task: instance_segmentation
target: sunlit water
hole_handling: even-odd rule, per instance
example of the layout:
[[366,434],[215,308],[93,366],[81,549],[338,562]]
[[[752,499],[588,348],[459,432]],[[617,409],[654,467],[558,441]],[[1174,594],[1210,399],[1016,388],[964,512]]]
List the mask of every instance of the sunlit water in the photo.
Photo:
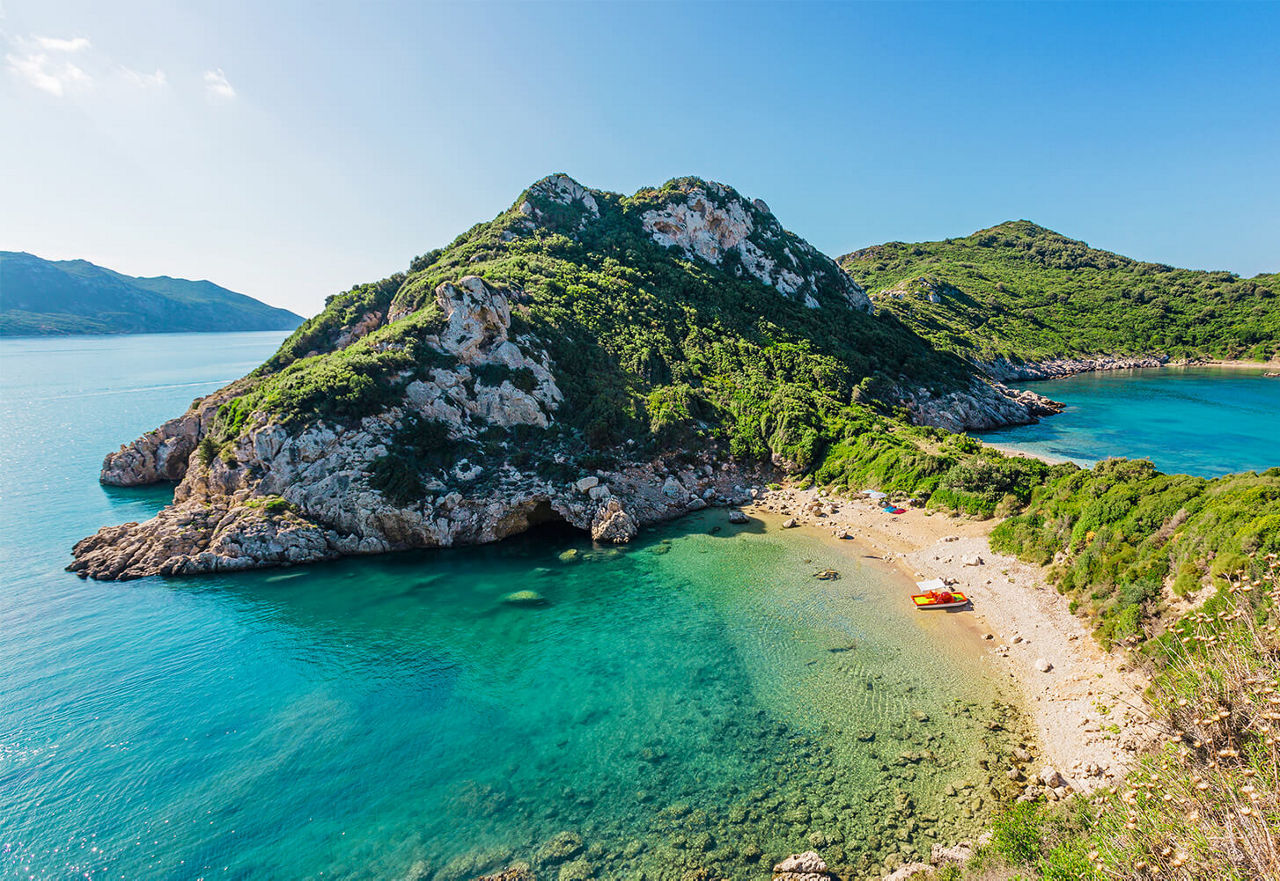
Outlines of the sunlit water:
[[[115,584],[84,581],[63,572],[73,542],[104,524],[147,517],[170,498],[171,489],[108,490],[95,482],[103,453],[181,411],[190,399],[250,370],[276,346],[280,333],[4,341],[0,350],[0,875],[28,878],[466,878],[516,859],[531,860],[546,876],[682,878],[704,866],[735,879],[767,877],[770,860],[817,844],[829,858],[862,871],[974,830],[1004,777],[996,757],[1022,738],[960,616],[912,612],[905,583],[878,563],[809,533],[729,526],[718,510],[650,531],[624,550],[594,549],[578,535],[547,531],[497,546],[360,559],[300,569]],[[503,602],[515,590],[535,590],[546,599],[539,607]],[[829,566],[843,577],[821,582],[812,575]]]
[[981,434],[983,440],[1012,448],[1087,465],[1109,456],[1150,459],[1160,471],[1209,477],[1280,466],[1280,378],[1266,377],[1263,368],[1162,368],[1088,373],[1063,379],[1017,385],[1067,404],[1066,410],[1037,424]]

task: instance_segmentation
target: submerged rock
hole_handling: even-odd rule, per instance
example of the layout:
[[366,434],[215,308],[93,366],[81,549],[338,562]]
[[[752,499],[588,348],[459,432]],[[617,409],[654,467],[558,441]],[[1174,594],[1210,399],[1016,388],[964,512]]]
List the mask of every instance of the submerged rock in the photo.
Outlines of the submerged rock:
[[521,590],[507,594],[502,597],[503,602],[510,605],[525,606],[541,606],[547,604],[547,600],[542,595],[535,591],[531,590]]
[[528,863],[517,863],[498,872],[478,877],[474,881],[535,881]]

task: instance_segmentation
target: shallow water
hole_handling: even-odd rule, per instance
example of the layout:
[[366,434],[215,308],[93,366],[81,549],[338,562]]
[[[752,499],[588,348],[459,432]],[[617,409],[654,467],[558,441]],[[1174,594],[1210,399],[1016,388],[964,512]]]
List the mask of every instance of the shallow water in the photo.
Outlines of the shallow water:
[[1086,373],[1063,379],[1016,385],[1067,404],[1067,410],[1033,425],[981,433],[981,439],[1014,449],[1088,465],[1108,456],[1150,459],[1160,471],[1209,477],[1280,466],[1280,378],[1264,377],[1264,368],[1165,368]]
[[[977,651],[960,616],[914,613],[901,580],[878,563],[806,532],[730,526],[716,510],[651,531],[625,550],[594,549],[577,535],[547,530],[498,546],[352,560],[311,568],[120,584],[87,583],[61,571],[73,542],[104,524],[146,517],[169,499],[169,489],[118,490],[95,483],[103,453],[182,410],[191,398],[247,371],[275,347],[280,333],[4,341],[0,357],[0,875],[42,878],[342,877],[460,879],[523,857],[555,876],[566,860],[601,877],[677,877],[704,865],[735,879],[767,876],[769,861],[817,842],[829,858],[866,870],[893,852],[916,853],[973,829],[993,798],[978,759],[993,759],[1022,735],[994,686],[978,674]],[[546,602],[532,607],[503,602],[516,590],[535,590]],[[812,577],[824,567],[842,573],[836,582]]]

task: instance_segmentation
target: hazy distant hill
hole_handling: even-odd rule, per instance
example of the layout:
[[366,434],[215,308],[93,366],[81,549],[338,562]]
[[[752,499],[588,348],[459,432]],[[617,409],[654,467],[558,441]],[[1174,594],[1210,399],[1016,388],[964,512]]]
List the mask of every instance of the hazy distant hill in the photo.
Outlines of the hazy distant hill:
[[127,276],[82,260],[51,261],[23,252],[0,251],[0,335],[20,335],[289,330],[301,325],[303,318],[289,311],[271,306],[207,281],[193,281],[168,277],[140,278]]

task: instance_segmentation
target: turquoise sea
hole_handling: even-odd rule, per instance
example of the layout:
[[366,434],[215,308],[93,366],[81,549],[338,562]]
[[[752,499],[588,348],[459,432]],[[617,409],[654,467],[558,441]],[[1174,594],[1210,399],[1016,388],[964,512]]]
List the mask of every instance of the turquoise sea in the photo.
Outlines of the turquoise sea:
[[[353,878],[465,879],[514,859],[531,859],[547,878],[684,878],[705,866],[732,879],[766,878],[771,860],[813,846],[860,873],[975,829],[1002,779],[998,756],[1024,737],[1016,714],[990,679],[964,616],[915,614],[904,582],[879,562],[802,531],[730,526],[718,510],[650,531],[624,550],[596,549],[574,533],[542,532],[496,546],[361,559],[314,567],[199,578],[96,584],[63,572],[72,543],[103,525],[148,517],[169,499],[171,488],[109,489],[95,481],[104,453],[183,410],[191,398],[247,372],[275,348],[280,333],[6,340],[0,348],[0,876],[38,879]],[[509,605],[502,597],[522,588],[543,594],[542,606]],[[826,567],[840,571],[839,581],[814,579]]]
[[1066,404],[1067,410],[1033,425],[981,433],[982,440],[1007,447],[1087,465],[1109,456],[1150,459],[1160,471],[1209,477],[1249,470],[1261,471],[1280,464],[1280,378],[1266,377],[1264,368],[1165,367],[1161,368],[1088,373],[1057,380],[1016,384]]

